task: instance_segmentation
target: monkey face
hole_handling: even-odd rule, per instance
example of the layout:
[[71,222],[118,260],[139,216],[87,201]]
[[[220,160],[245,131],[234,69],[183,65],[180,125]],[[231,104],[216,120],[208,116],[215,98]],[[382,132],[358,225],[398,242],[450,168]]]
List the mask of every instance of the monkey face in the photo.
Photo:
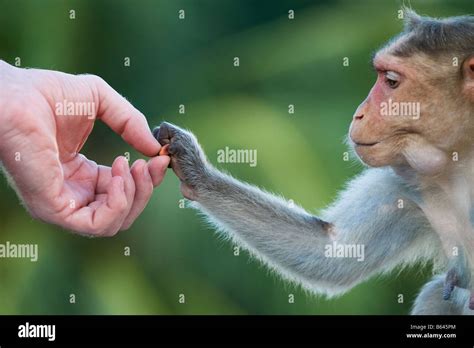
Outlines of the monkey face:
[[[470,82],[456,80],[460,67],[439,68],[434,61],[420,55],[412,57],[396,57],[390,53],[398,42],[378,52],[373,61],[374,68],[377,74],[377,79],[368,96],[355,111],[349,132],[349,139],[357,154],[363,162],[373,167],[409,165],[416,170],[429,174],[434,174],[446,164],[446,157],[452,151],[456,151],[461,147],[465,148],[472,143],[474,108],[472,100],[463,95],[463,83]],[[444,74],[444,80],[442,75],[435,76],[436,68]],[[466,64],[474,64],[474,59]],[[443,80],[444,84],[438,83]]]
[[355,112],[349,132],[349,136],[356,152],[363,162],[374,167],[389,165],[401,161],[400,153],[404,142],[404,138],[414,132],[415,122],[420,116],[420,104],[405,92],[411,87],[409,78],[411,71],[407,69],[395,58],[387,54],[379,53],[374,59],[374,68],[377,74],[377,79],[368,96],[360,105]]

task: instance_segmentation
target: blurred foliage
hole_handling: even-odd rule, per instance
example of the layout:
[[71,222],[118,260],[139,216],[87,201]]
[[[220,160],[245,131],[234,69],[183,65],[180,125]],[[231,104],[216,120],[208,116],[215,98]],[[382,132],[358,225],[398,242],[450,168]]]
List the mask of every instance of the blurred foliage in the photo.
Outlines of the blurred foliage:
[[[23,67],[37,67],[75,73],[93,73],[101,76],[145,114],[151,126],[167,120],[195,131],[212,162],[216,164],[216,150],[226,147],[258,149],[258,165],[254,168],[244,164],[219,165],[235,176],[290,198],[314,212],[328,204],[347,180],[363,169],[360,165],[342,161],[343,140],[353,112],[366,95],[374,79],[369,63],[371,54],[402,27],[397,17],[400,1],[218,0],[70,0],[0,0],[0,58],[12,63],[20,56]],[[192,210],[179,208],[178,180],[170,172],[144,212],[131,229],[111,239],[92,239],[81,237],[31,219],[4,180],[0,182],[0,243],[39,243],[39,260],[35,263],[28,260],[0,259],[0,313],[6,314],[290,314],[407,314],[420,287],[430,276],[430,267],[418,267],[375,278],[360,285],[340,298],[330,300],[309,294],[280,279],[246,254],[233,255],[233,245],[219,238]],[[98,162],[110,165],[116,156],[131,151],[133,161],[140,156],[102,124],[98,123],[83,152]],[[470,13],[473,8],[472,0],[436,1],[412,0],[411,5],[420,13],[439,17]],[[178,104],[186,104],[186,115],[178,114]],[[177,19],[179,9],[185,9],[186,20]],[[288,9],[295,9],[295,20],[288,20]],[[288,293],[295,293],[295,304],[288,304]],[[178,303],[178,294],[186,294],[186,304]],[[232,66],[234,56],[240,57],[240,68]],[[349,67],[342,66],[343,56],[351,58]],[[295,104],[295,115],[288,114],[288,104]],[[397,294],[405,294],[405,303],[397,303]],[[131,57],[131,67],[124,67],[124,57]],[[76,294],[76,304],[69,304],[69,294]],[[76,20],[69,19],[70,9],[76,10]],[[131,257],[124,256],[124,249],[131,247]]]

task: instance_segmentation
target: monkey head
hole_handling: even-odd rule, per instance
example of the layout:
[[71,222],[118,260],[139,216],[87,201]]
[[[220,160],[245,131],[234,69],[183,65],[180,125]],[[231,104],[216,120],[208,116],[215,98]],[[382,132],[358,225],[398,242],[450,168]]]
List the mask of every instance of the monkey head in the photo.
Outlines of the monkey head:
[[469,17],[457,17],[446,20],[438,20],[419,16],[407,10],[404,31],[376,53],[373,60],[373,67],[377,74],[377,79],[368,96],[355,111],[349,132],[349,139],[357,154],[364,163],[373,167],[388,166],[409,166],[418,173],[425,175],[435,175],[443,171],[454,152],[462,153],[471,150],[474,131],[474,21]]

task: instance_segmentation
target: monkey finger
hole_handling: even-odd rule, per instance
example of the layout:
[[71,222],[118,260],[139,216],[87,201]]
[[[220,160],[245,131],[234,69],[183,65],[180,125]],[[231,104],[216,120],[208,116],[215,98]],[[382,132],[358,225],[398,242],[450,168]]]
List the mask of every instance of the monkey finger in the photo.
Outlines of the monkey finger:
[[172,142],[172,140],[175,136],[180,130],[178,127],[170,123],[166,122],[162,122],[159,127],[155,127],[152,132],[154,137],[157,139],[161,146],[163,146]]
[[445,280],[445,284],[443,290],[443,299],[448,301],[451,297],[453,291],[458,282],[457,275],[456,271],[454,269],[450,269],[447,274]]
[[446,282],[443,289],[443,300],[447,301],[448,300],[450,299],[453,291],[454,291],[455,285],[451,282]]

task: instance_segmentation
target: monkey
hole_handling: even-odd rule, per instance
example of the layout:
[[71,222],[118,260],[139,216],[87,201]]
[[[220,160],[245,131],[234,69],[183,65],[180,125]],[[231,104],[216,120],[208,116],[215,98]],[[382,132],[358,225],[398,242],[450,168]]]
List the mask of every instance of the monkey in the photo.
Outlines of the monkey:
[[[152,132],[171,159],[171,166],[181,183],[181,191],[192,207],[200,211],[222,233],[244,248],[278,274],[314,293],[335,297],[376,274],[386,273],[396,268],[423,262],[433,262],[435,276],[422,289],[414,303],[411,314],[474,314],[472,274],[474,270],[474,156],[472,140],[474,133],[474,16],[462,16],[439,19],[419,15],[411,9],[404,8],[404,29],[376,52],[372,61],[377,78],[373,87],[354,113],[347,136],[347,142],[351,150],[366,167],[360,174],[348,182],[335,201],[316,216],[295,204],[290,204],[283,198],[241,181],[219,170],[210,163],[193,133],[165,121]],[[362,261],[349,256],[335,257],[328,254],[328,247],[336,243],[345,246],[359,245],[364,247],[365,255]]]

